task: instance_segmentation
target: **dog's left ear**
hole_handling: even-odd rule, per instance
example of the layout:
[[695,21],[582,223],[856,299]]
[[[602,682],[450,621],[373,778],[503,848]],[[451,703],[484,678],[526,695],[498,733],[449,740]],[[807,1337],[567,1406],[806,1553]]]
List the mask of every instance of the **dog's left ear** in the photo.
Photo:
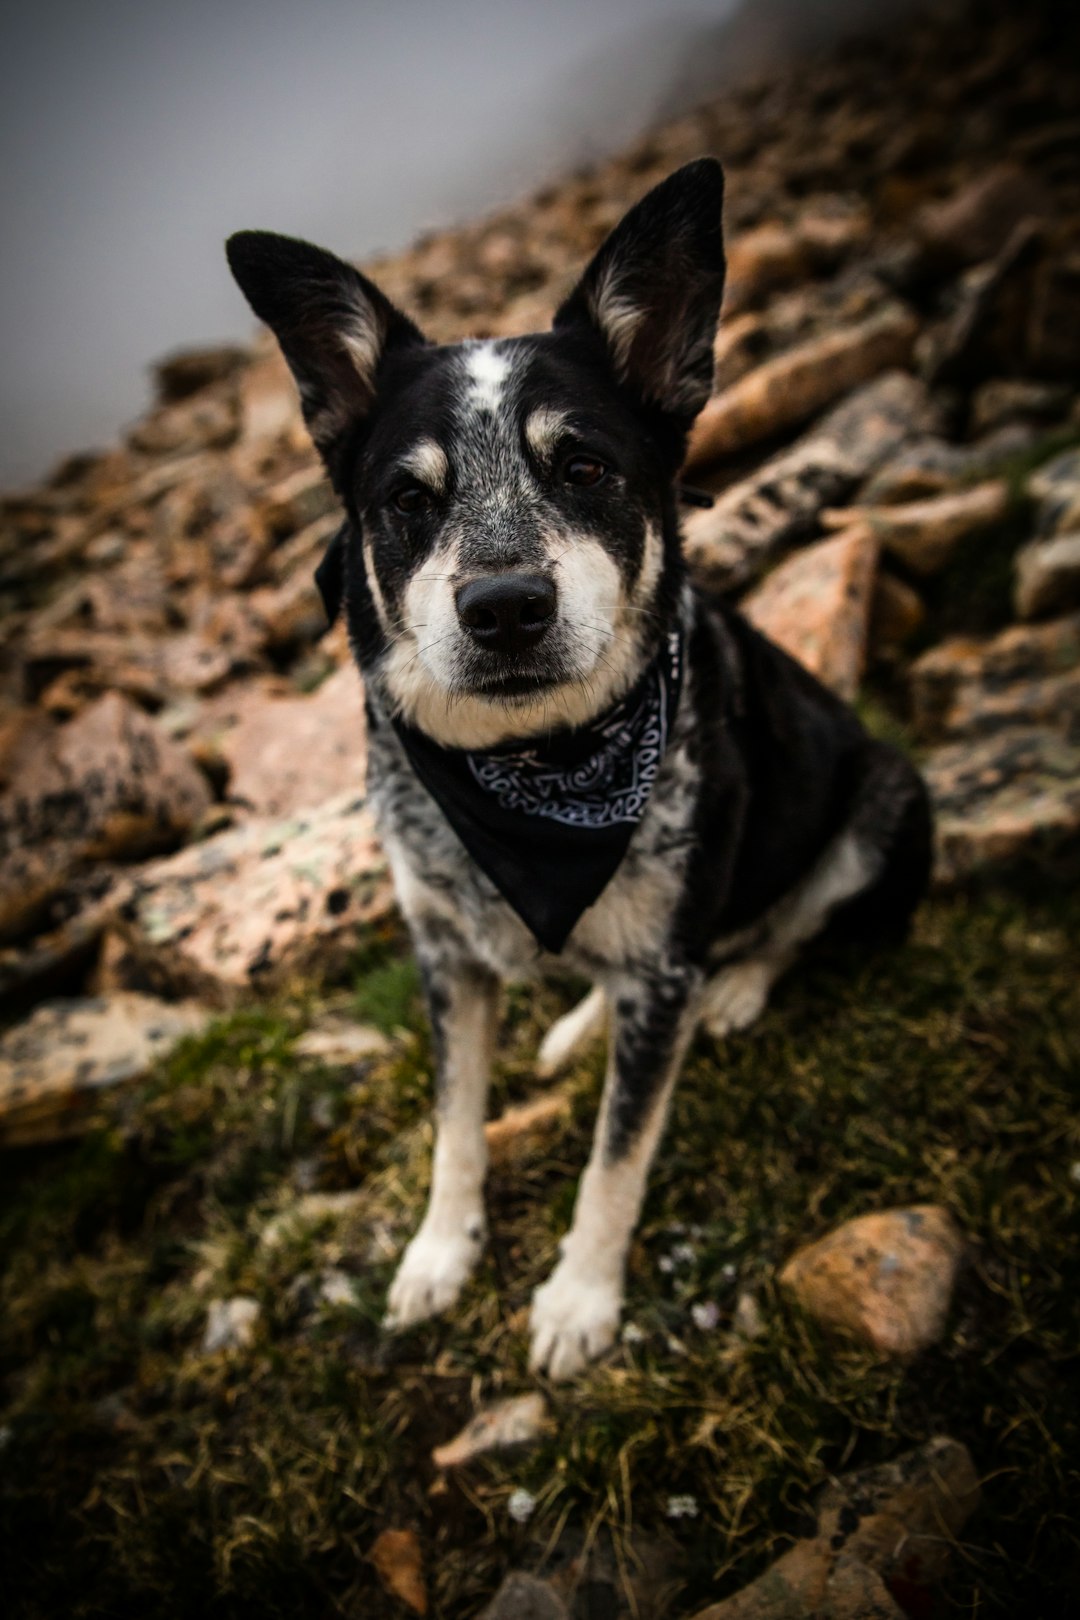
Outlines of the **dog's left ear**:
[[601,334],[618,379],[648,403],[673,417],[686,430],[710,396],[714,365],[713,347],[724,286],[725,263],[722,238],[723,170],[716,160],[704,158],[682,167],[653,189],[623,219],[598,250],[576,288],[556,314],[554,325],[560,331],[584,323]]

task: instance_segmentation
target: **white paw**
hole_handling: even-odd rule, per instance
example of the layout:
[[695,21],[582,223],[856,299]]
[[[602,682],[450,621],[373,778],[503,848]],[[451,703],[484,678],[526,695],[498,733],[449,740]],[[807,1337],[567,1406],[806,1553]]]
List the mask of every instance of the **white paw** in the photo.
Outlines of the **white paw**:
[[448,1310],[455,1302],[477,1263],[483,1246],[484,1226],[482,1217],[477,1216],[468,1221],[464,1230],[457,1226],[451,1229],[422,1226],[406,1250],[390,1289],[383,1326],[391,1330],[402,1329]]
[[531,1340],[530,1369],[535,1372],[546,1370],[553,1380],[560,1381],[575,1377],[586,1364],[606,1351],[615,1340],[622,1303],[621,1288],[582,1271],[564,1259],[548,1279],[533,1295],[530,1322]]
[[775,974],[775,967],[769,961],[751,959],[724,969],[707,984],[701,1015],[704,1026],[714,1038],[721,1039],[733,1032],[746,1029],[755,1022],[764,1009]]

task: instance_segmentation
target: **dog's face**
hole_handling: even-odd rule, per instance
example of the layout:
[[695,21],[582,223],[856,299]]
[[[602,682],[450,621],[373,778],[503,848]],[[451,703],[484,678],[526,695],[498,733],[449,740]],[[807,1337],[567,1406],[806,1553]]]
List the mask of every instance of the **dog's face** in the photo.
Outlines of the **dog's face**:
[[351,520],[329,569],[344,589],[355,644],[369,679],[375,678],[396,712],[444,744],[475,747],[585,721],[627,691],[667,625],[680,573],[672,489],[689,426],[710,391],[714,332],[723,286],[720,166],[705,160],[681,170],[648,195],[604,243],[547,335],[435,347],[360,274],[322,250],[265,233],[243,233],[229,242],[230,264],[256,312],[273,327],[298,381],[306,420]]

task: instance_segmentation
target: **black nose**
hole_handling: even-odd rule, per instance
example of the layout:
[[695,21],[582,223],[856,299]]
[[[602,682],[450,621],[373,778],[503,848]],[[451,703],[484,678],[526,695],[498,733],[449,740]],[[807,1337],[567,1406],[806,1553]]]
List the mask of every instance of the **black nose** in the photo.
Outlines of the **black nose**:
[[526,650],[537,642],[544,633],[557,608],[555,586],[543,576],[525,573],[506,573],[472,580],[459,588],[455,597],[460,622],[477,643],[496,652],[515,653]]

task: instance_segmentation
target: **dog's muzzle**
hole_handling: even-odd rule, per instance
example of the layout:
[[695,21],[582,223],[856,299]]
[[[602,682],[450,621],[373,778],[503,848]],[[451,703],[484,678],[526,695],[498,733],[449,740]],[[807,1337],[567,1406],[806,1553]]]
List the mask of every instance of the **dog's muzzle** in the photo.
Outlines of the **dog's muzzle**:
[[555,585],[541,574],[514,572],[473,579],[457,589],[455,599],[459,621],[470,639],[487,650],[500,654],[518,654],[529,650],[539,642],[555,617],[557,601]]

